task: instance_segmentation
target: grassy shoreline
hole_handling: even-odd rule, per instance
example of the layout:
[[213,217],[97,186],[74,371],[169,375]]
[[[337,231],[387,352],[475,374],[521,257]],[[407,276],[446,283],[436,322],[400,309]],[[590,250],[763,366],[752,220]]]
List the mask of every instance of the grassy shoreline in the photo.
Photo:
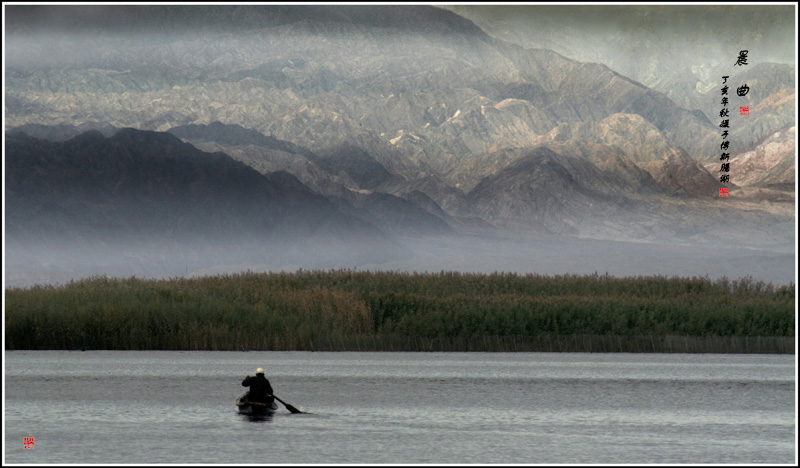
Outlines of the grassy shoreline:
[[738,280],[652,276],[617,278],[606,275],[524,275],[510,274],[414,273],[301,270],[295,273],[246,273],[189,279],[160,280],[96,277],[57,286],[6,289],[6,349],[226,350],[451,351],[676,352],[745,352],[794,353],[795,285],[777,287],[747,278]]

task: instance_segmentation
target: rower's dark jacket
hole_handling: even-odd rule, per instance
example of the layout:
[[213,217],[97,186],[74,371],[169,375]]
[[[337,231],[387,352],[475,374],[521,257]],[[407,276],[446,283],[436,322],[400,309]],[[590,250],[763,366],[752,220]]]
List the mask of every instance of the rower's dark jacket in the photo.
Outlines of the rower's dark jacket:
[[269,382],[263,374],[258,374],[254,377],[247,376],[242,382],[242,386],[250,387],[248,398],[251,401],[267,403],[271,403],[274,399],[271,397],[273,390]]

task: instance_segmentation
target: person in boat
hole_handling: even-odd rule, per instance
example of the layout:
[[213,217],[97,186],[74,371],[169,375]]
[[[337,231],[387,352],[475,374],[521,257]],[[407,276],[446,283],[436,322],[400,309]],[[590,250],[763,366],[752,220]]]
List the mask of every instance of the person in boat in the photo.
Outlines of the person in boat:
[[242,381],[242,386],[249,387],[249,391],[247,395],[247,401],[264,403],[269,405],[273,403],[274,399],[272,395],[273,390],[268,380],[264,377],[264,372],[262,368],[258,368],[255,377],[250,377],[249,375]]

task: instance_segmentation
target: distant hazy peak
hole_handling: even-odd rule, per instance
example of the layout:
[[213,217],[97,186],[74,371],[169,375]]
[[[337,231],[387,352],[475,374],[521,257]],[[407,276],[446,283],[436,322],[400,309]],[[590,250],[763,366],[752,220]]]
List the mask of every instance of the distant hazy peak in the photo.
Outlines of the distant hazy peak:
[[37,30],[47,32],[79,32],[94,31],[135,32],[139,33],[148,31],[164,33],[192,31],[240,31],[248,29],[258,29],[297,23],[303,21],[313,23],[333,23],[356,24],[370,27],[399,29],[410,32],[445,34],[465,34],[486,36],[482,30],[469,20],[447,10],[431,6],[419,5],[8,5],[6,9],[6,26],[9,33],[22,33]]

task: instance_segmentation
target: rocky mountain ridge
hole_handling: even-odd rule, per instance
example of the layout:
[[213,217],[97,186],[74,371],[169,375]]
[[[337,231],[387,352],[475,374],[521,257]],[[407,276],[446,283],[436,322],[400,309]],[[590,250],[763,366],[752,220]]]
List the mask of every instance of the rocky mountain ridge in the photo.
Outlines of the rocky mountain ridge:
[[[619,112],[639,114],[694,156],[710,153],[715,141],[712,125],[677,107],[665,97],[598,64],[575,62],[548,50],[532,50],[495,40],[474,27],[433,33],[432,25],[414,35],[395,23],[381,26],[351,22],[317,21],[309,17],[292,24],[268,25],[251,33],[237,35],[220,29],[212,42],[176,32],[163,38],[168,48],[132,41],[97,48],[97,57],[114,56],[114,61],[126,63],[128,68],[117,71],[111,58],[89,68],[33,67],[21,59],[9,59],[9,122],[13,127],[30,122],[55,124],[68,109],[92,109],[92,114],[114,125],[163,131],[178,125],[209,124],[215,121],[236,124],[303,145],[314,151],[349,142],[379,157],[386,152],[387,159],[410,159],[407,170],[417,169],[423,177],[427,167],[454,154],[470,154],[529,144],[531,136],[545,133],[562,122],[594,121]],[[429,16],[429,24],[455,15],[428,6],[403,12],[394,22],[401,25]],[[66,44],[81,45],[80,38],[67,38]]]

